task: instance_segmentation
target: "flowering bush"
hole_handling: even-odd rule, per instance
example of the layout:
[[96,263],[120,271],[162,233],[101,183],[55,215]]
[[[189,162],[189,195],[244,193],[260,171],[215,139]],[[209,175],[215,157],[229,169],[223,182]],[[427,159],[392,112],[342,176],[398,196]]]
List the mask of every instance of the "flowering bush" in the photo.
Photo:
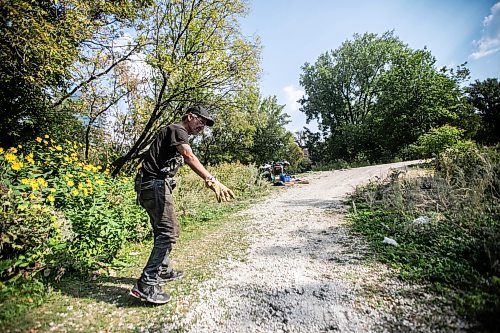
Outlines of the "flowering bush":
[[111,260],[126,240],[141,240],[148,234],[147,217],[138,206],[134,205],[134,194],[131,180],[127,177],[111,178],[108,168],[85,163],[79,160],[77,151],[82,147],[78,144],[68,141],[64,144],[56,143],[47,136],[37,138],[33,148],[28,152],[21,146],[6,149],[0,148],[0,194],[2,205],[0,227],[0,278],[4,281],[12,279],[21,275],[28,276],[43,270],[45,275],[55,274],[59,275],[67,269],[76,269],[80,271],[92,270],[101,263]]

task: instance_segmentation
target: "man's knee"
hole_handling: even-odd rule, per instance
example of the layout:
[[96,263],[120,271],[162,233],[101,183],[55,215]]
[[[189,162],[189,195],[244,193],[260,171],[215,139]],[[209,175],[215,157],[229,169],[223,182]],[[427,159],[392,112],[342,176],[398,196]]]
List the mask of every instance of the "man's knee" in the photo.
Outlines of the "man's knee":
[[172,244],[175,243],[175,238],[172,234],[165,232],[161,232],[155,237],[154,242],[154,246],[160,248],[168,250],[172,250]]

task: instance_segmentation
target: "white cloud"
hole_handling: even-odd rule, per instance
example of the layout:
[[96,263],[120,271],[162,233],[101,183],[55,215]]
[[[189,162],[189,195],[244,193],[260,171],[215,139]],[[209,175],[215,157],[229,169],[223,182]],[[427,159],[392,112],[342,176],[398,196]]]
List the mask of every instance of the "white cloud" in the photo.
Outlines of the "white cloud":
[[292,85],[288,85],[282,89],[286,103],[284,110],[290,117],[291,122],[286,126],[287,130],[291,131],[293,133],[297,131],[302,130],[305,125],[313,131],[317,131],[318,127],[317,123],[314,119],[308,124],[306,124],[306,117],[304,113],[299,110],[301,105],[297,101],[302,98],[305,92],[299,88]]
[[304,91],[300,89],[296,88],[292,85],[290,85],[283,88],[283,90],[286,95],[286,109],[290,110],[292,114],[293,113],[297,113],[299,111],[300,105],[297,101],[304,95]]
[[500,1],[491,7],[491,14],[484,18],[483,23],[484,28],[482,32],[482,35],[479,41],[474,41],[474,44],[477,45],[477,50],[469,56],[473,59],[479,59],[486,56],[493,54],[500,51]]

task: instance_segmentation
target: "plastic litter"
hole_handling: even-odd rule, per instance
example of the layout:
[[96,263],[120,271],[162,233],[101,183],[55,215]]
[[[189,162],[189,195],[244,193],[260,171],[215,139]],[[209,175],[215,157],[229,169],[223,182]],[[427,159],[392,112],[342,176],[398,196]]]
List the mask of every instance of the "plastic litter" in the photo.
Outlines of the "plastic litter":
[[386,237],[384,237],[383,242],[384,243],[395,246],[398,246],[398,243],[393,239]]
[[423,225],[429,223],[431,219],[427,216],[419,216],[418,218],[414,219],[411,223],[412,226],[418,226]]

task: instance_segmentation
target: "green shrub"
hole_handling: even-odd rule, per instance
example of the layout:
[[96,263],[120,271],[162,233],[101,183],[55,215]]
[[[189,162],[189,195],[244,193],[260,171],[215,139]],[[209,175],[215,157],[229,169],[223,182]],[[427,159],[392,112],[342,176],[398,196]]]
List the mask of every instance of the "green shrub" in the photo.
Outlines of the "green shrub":
[[244,200],[262,196],[270,188],[270,184],[259,176],[258,169],[254,166],[246,166],[237,162],[235,163],[224,163],[212,167],[208,167],[209,171],[234,192],[237,198],[232,204],[227,205],[222,205],[218,204],[212,191],[206,187],[203,181],[187,165],[180,169],[176,177],[176,180],[178,185],[173,194],[174,198],[174,203],[180,222],[183,227],[193,224],[202,223],[234,209],[238,202]]
[[132,182],[129,178],[112,178],[106,168],[81,162],[78,157],[79,145],[71,142],[58,144],[46,136],[42,138],[37,138],[30,152],[25,152],[21,146],[0,150],[0,183],[2,202],[2,213],[0,247],[2,249],[0,277],[1,281],[6,281],[20,274],[33,276],[40,271],[48,272],[55,276],[67,270],[76,270],[80,272],[89,272],[100,266],[102,262],[110,262],[126,240],[141,240],[147,235],[148,219],[142,213],[142,209],[134,204]]
[[443,152],[448,148],[464,142],[462,139],[463,130],[457,128],[449,125],[445,125],[438,128],[432,129],[418,138],[416,143],[409,146],[405,154],[413,158],[429,158],[434,157]]

